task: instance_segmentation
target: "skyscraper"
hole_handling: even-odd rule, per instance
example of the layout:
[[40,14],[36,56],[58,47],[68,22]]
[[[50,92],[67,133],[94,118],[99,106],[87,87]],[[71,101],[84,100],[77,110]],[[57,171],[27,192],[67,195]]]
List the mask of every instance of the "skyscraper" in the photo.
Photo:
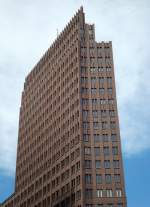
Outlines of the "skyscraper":
[[114,71],[112,48],[111,42],[103,42],[97,43],[95,40],[95,34],[94,25],[86,24],[82,6],[63,31],[26,78],[23,91],[20,112],[18,143],[17,153],[15,193],[1,205],[7,207],[112,207],[126,207],[126,198],[124,184],[123,168],[121,150],[119,126],[116,98]]

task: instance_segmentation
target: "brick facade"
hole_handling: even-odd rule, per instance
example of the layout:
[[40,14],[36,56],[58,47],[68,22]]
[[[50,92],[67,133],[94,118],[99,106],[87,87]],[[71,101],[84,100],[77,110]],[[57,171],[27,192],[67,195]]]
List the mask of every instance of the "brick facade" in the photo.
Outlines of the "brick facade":
[[26,78],[23,91],[20,112],[18,145],[17,152],[16,177],[15,194],[3,203],[3,207],[107,207],[126,207],[126,198],[124,186],[124,181],[120,139],[119,125],[116,98],[113,58],[111,42],[103,42],[97,43],[95,40],[95,32],[94,25],[86,24],[82,6],[63,31]]

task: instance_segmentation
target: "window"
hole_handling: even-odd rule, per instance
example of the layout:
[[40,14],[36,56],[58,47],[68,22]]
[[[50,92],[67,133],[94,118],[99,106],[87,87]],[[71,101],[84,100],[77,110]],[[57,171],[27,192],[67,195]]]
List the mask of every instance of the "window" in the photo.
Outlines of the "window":
[[94,39],[94,34],[89,34],[89,38],[90,40]]
[[87,68],[83,67],[81,67],[81,73],[86,73],[87,72]]
[[90,89],[83,87],[81,89],[82,94],[83,93],[88,93],[88,90]]
[[95,166],[98,170],[101,166],[101,161],[100,160],[96,160],[95,162]]
[[112,83],[112,77],[107,77],[107,82],[110,86]]
[[110,164],[110,160],[105,160],[104,162],[104,166],[107,170],[108,169],[111,167]]
[[104,77],[99,77],[99,82],[100,86],[102,84],[104,84]]
[[112,94],[112,88],[108,88],[108,94]]
[[104,129],[102,130],[107,129],[107,122],[105,121],[103,122],[102,123],[102,129]]
[[80,154],[80,149],[78,149],[80,148],[76,149],[75,154],[76,159]]
[[89,126],[89,122],[83,122],[83,129],[88,129],[90,125]]
[[92,65],[95,61],[95,58],[94,57],[90,57],[90,62]]
[[106,70],[108,72],[109,72],[113,69],[111,67],[107,67]]
[[112,190],[111,189],[107,189],[106,192],[106,196],[108,197],[112,197],[113,195]]
[[81,190],[80,190],[76,192],[76,200],[80,200],[81,198]]
[[92,165],[91,161],[92,160],[85,160],[85,168],[91,168],[91,163]]
[[113,160],[113,167],[115,168],[119,168],[119,160]]
[[97,110],[93,110],[92,112],[93,118],[97,118],[98,116],[98,111]]
[[76,164],[76,171],[79,171],[80,169],[80,162],[79,160]]
[[96,105],[98,103],[97,99],[92,99],[92,105]]
[[[84,30],[82,29],[80,29],[80,35],[83,36],[84,36]],[[82,52],[84,52],[86,48],[82,48],[84,47],[81,48]]]
[[121,189],[117,189],[116,192],[116,196],[118,197],[122,197],[122,193]]
[[101,115],[102,117],[106,117],[107,115],[107,111],[105,110],[101,110]]
[[88,142],[89,140],[89,136],[91,135],[87,134],[83,134],[83,140],[84,142]]
[[112,147],[112,154],[114,155],[118,155],[118,147],[116,146],[117,147]]
[[[94,47],[90,47],[90,56],[94,56],[95,52],[95,48]],[[92,34],[93,36],[93,31]]]
[[68,164],[69,166],[69,157],[70,156],[66,157],[65,162],[66,167]]
[[101,95],[105,93],[105,89],[103,88],[99,88],[99,92]]
[[114,179],[116,183],[120,183],[121,179],[120,180],[120,175],[119,174],[115,174],[114,177]]
[[81,59],[81,65],[87,64],[86,63],[87,59],[84,55],[84,58],[82,55],[80,61]]
[[114,105],[114,100],[112,99],[108,99],[108,104],[112,105],[113,103]]
[[83,110],[82,115],[83,113],[83,119],[86,119],[88,117],[89,113],[89,111],[87,110]]
[[87,184],[91,184],[92,182],[92,178],[91,174],[85,174],[85,183]]
[[74,174],[75,172],[75,166],[74,164],[71,168],[71,174]]
[[118,203],[117,206],[118,207],[123,207],[123,204],[122,203]]
[[97,70],[97,68],[90,68],[91,73],[92,72],[96,72]]
[[98,198],[103,197],[103,190],[99,189],[96,191],[96,195]]
[[106,207],[114,207],[114,205],[112,204],[107,204]]
[[95,156],[99,156],[100,154],[100,148],[98,147],[96,147],[94,148]]
[[[98,70],[100,72],[104,72],[105,70],[105,68],[101,67],[99,67]],[[98,61],[100,61],[99,64],[101,64],[101,59],[99,57]]]
[[99,123],[97,122],[93,122],[93,127],[94,129],[98,129],[99,127]]
[[105,177],[105,181],[107,184],[112,182],[111,175],[110,174],[106,174]]
[[116,122],[115,121],[111,121],[110,123],[110,127],[111,129],[115,129],[116,127]]
[[85,197],[88,198],[92,198],[92,189],[86,189],[85,192]]
[[109,154],[109,147],[104,147],[103,150],[105,156],[108,156]]
[[101,184],[102,182],[102,175],[98,174],[96,174],[96,184]]
[[91,148],[89,147],[85,147],[84,150],[84,154],[87,155],[91,155]]
[[102,137],[104,142],[108,142],[109,141],[109,137],[108,134],[103,134]]
[[94,134],[94,142],[100,142],[101,140],[101,136],[98,134]]
[[[64,168],[65,164],[65,160],[62,160],[61,163],[61,168]],[[52,173],[55,174],[55,173],[56,172]],[[53,169],[54,171],[54,168]]]
[[95,84],[96,82],[96,77],[91,77],[91,84]]
[[98,57],[97,60],[100,65],[102,62],[102,56],[100,57]]
[[97,51],[98,56],[102,56],[102,51],[101,47],[99,48],[98,46]]
[[77,187],[80,183],[80,175],[76,177],[76,185]]
[[86,77],[81,77],[81,83],[88,83],[88,78]]
[[[90,35],[93,34],[93,31],[91,26],[88,31]],[[92,49],[91,48],[91,50],[92,50]]]
[[117,140],[117,135],[115,134],[111,134],[111,138],[112,142],[118,141]]
[[82,99],[82,104],[85,105],[83,104],[88,104],[89,103],[89,99]]
[[103,99],[100,99],[100,103],[101,105],[106,104],[107,104],[107,100]]
[[115,115],[115,111],[113,110],[109,110],[109,113],[111,117],[114,117]]
[[91,93],[94,94],[95,94],[97,90],[95,89],[97,88],[91,88]]

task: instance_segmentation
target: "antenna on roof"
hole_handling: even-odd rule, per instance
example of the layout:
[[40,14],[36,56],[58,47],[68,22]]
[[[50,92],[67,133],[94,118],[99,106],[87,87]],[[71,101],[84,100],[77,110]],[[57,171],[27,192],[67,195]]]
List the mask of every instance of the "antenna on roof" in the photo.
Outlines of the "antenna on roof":
[[83,11],[83,6],[81,4],[80,10]]
[[59,34],[59,33],[57,28],[57,38]]

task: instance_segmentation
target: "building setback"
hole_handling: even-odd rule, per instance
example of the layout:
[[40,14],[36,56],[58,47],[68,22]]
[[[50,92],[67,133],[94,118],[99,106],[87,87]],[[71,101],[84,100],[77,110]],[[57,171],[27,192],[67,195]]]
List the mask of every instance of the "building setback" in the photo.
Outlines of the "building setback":
[[27,77],[25,81],[20,111],[19,128],[17,155],[15,193],[2,204],[3,207],[126,207],[126,199],[124,183],[123,167],[121,149],[119,125],[116,98],[113,58],[111,42],[103,42],[97,43],[95,40],[95,32],[94,25],[86,24],[82,6],[76,14]]

